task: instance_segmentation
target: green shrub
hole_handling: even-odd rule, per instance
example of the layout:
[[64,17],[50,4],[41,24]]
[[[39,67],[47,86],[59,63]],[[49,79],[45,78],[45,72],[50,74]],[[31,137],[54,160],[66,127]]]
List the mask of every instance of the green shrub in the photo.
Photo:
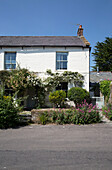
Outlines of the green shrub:
[[56,105],[56,107],[60,106],[61,108],[64,103],[66,96],[66,92],[62,90],[58,90],[56,91],[55,91],[51,93],[50,93],[49,97],[49,101],[54,104]]
[[39,117],[39,124],[40,122],[43,126],[44,125],[49,122],[48,119],[49,118],[47,112],[40,114]]
[[107,80],[103,80],[105,81],[101,81],[100,86],[101,93],[104,95],[105,102],[107,103],[109,99],[110,93],[110,85],[111,81]]
[[80,87],[72,87],[68,92],[68,96],[69,100],[74,102],[76,105],[76,107],[78,103],[79,104],[83,102],[85,99],[89,104],[90,100],[90,97],[89,92],[88,92],[84,89]]
[[19,122],[19,117],[17,113],[19,111],[20,107],[18,107],[16,102],[15,102],[13,97],[9,96],[4,96],[3,92],[1,90],[0,95],[0,128],[8,128],[17,126]]

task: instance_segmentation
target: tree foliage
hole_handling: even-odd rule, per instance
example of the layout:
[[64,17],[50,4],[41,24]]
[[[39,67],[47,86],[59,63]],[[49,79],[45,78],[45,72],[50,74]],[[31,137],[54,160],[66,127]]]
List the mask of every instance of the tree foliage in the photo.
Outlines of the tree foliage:
[[5,86],[7,83],[8,78],[9,80],[10,72],[6,70],[5,70],[1,70],[0,73],[0,81],[2,86]]
[[44,86],[40,78],[38,77],[37,76],[34,72],[30,72],[28,69],[22,68],[21,68],[18,66],[15,70],[5,71],[7,70],[0,71],[0,77],[1,83],[5,88],[12,89],[13,93],[18,92],[18,96],[21,97],[21,96],[24,97],[29,95],[28,92],[28,90],[32,90],[35,91],[33,98],[36,100],[37,100],[37,102],[39,106],[44,103],[44,99],[45,97],[44,93],[45,89],[44,91]]
[[97,42],[97,44],[94,49],[94,52],[92,53],[95,59],[94,58],[95,64],[95,66],[93,66],[93,70],[96,71],[98,66],[100,72],[101,71],[112,71],[112,38],[106,37],[106,40],[103,42]]
[[16,100],[15,102],[14,97],[15,96],[10,97],[12,96],[4,96],[4,91],[2,88],[0,91],[0,128],[6,128],[15,127],[20,124],[19,117],[18,113],[21,109],[20,105],[19,107],[20,99]]
[[11,88],[15,91],[22,91],[22,92],[26,89],[31,87],[35,87],[36,85],[40,85],[41,81],[40,83],[41,80],[37,78],[38,77],[34,74],[36,73],[31,72],[28,70],[24,68],[23,69],[19,68],[16,69],[11,71],[10,74],[9,79],[7,79],[7,86]]

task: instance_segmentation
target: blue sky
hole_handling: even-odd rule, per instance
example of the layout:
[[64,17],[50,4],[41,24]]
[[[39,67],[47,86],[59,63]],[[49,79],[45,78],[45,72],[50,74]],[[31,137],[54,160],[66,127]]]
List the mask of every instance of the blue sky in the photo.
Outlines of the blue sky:
[[[107,37],[112,37],[112,0],[0,0],[0,34],[1,36],[12,35],[34,35],[41,36],[46,35],[63,36],[76,36],[78,27],[77,24],[81,24],[83,26],[84,30],[84,35],[86,38],[91,44],[92,49],[91,52],[93,52],[94,47],[98,41],[104,41],[106,36]],[[92,54],[91,57],[90,61],[91,66],[94,64]]]

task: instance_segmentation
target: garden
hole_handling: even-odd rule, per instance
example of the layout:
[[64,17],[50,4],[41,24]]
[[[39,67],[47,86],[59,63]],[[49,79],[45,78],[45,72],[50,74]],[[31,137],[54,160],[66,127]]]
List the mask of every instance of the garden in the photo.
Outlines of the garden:
[[[55,109],[39,110],[40,111],[35,110],[32,110],[32,115],[35,116],[35,123],[41,124],[43,125],[51,123],[56,124],[74,124],[79,125],[83,124],[100,123],[101,121],[101,117],[97,108],[97,107],[87,103],[86,100],[85,101],[76,108],[77,107],[72,107],[68,109],[63,108]],[[36,114],[36,111],[38,112]]]
[[[17,70],[5,71],[7,70],[0,71],[1,88],[0,93],[0,128],[11,128],[32,123],[36,123],[44,125],[47,124],[75,124],[79,125],[83,124],[100,123],[102,119],[100,112],[101,112],[96,105],[92,105],[90,97],[89,92],[82,88],[84,77],[77,72],[66,71],[60,74],[58,73],[52,73],[50,69],[46,71],[47,77],[43,80],[38,77],[32,72],[26,69],[22,69],[18,66]],[[102,81],[100,89],[105,99],[105,106],[102,108],[102,112],[108,119],[112,120],[112,105],[108,103],[110,95],[110,82]],[[35,92],[33,97],[35,101],[35,107],[31,111],[31,117],[33,118],[26,119],[27,112],[24,109],[24,103],[27,99],[28,95],[28,88]],[[61,82],[65,82],[69,83],[73,82],[74,86],[66,92],[62,90],[55,90],[57,86],[59,86]],[[45,106],[45,97],[49,95],[49,102],[52,104],[53,108],[47,109],[42,109],[46,107]],[[70,106],[67,104],[67,100],[74,102],[74,106]]]

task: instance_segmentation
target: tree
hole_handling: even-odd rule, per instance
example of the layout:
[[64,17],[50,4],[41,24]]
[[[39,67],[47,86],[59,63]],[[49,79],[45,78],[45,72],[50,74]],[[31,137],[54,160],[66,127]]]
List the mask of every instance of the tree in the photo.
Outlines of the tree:
[[106,40],[103,42],[97,42],[97,44],[94,49],[94,52],[92,53],[95,59],[94,58],[95,64],[95,66],[93,66],[93,71],[96,71],[98,66],[99,71],[112,71],[112,38],[106,37]]
[[9,96],[5,96],[4,93],[4,89],[0,89],[0,128],[4,128],[17,127],[15,126],[19,125],[20,122],[19,119],[20,121],[19,117],[18,112],[21,111],[21,106],[20,108],[18,101],[20,100],[16,101],[14,99],[14,95],[13,97]]

